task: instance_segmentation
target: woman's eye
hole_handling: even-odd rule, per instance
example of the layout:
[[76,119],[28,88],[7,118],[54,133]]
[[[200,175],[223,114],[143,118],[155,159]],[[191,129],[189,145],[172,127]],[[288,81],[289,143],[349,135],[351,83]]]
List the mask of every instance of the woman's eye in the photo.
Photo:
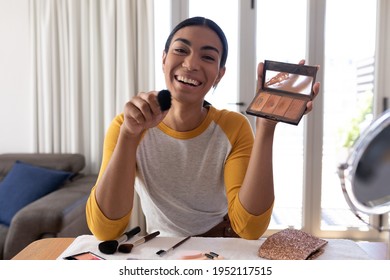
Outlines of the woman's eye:
[[206,60],[212,61],[215,61],[215,58],[214,57],[205,55],[205,56],[202,57]]
[[177,53],[184,54],[186,53],[186,50],[182,48],[177,48],[173,50]]

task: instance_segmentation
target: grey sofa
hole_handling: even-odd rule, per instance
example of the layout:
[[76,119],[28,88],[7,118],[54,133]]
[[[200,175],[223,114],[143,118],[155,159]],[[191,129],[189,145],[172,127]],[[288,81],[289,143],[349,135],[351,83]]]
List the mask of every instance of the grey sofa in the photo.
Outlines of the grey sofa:
[[0,154],[0,180],[1,182],[17,160],[30,164],[46,168],[72,172],[74,175],[57,189],[22,208],[14,215],[9,226],[0,223],[0,259],[10,259],[25,247],[32,242],[39,239],[51,237],[76,237],[83,234],[91,234],[86,224],[85,211],[85,204],[91,189],[94,185],[98,175],[84,175],[82,172],[85,166],[85,159],[83,155],[79,154]]

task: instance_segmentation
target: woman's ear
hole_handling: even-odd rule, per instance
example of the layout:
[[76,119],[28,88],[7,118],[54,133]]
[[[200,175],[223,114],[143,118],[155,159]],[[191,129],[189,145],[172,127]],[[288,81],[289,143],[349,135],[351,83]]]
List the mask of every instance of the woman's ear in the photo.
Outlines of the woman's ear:
[[167,54],[166,53],[164,49],[162,56],[162,69],[164,72],[164,68]]
[[226,70],[226,69],[225,65],[224,67],[222,67],[219,71],[218,75],[214,83],[213,87],[216,88],[216,87],[224,75]]

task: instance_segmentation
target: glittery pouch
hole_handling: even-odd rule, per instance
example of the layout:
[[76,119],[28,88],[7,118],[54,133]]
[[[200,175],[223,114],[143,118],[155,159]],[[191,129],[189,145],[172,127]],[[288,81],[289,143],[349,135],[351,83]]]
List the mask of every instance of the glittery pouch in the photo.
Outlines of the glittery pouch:
[[314,259],[318,257],[322,253],[324,249],[323,247],[328,243],[327,241],[313,236],[309,234],[299,230],[291,229],[285,229],[268,237],[260,247],[258,251],[258,255],[263,258],[274,260],[301,260]]

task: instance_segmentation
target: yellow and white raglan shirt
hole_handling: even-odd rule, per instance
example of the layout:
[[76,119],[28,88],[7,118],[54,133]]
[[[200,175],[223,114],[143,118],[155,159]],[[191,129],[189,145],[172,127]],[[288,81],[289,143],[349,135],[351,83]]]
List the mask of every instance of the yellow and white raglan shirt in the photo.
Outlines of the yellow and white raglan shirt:
[[[197,129],[186,132],[180,132],[173,130],[162,123],[155,127],[147,130],[139,144],[137,151],[137,176],[135,184],[135,189],[140,198],[142,209],[146,218],[147,232],[160,231],[160,236],[192,236],[202,234],[221,222],[224,217],[228,212],[234,231],[242,237],[248,239],[258,239],[268,227],[272,211],[272,206],[263,214],[256,216],[247,212],[239,200],[238,193],[244,179],[249,161],[254,139],[252,130],[246,117],[239,113],[225,110],[218,110],[210,105],[207,116]],[[95,197],[95,188],[93,188],[86,207],[88,225],[95,236],[102,240],[114,239],[124,232],[128,224],[131,213],[118,220],[109,220],[100,210]],[[115,147],[123,120],[123,113],[114,119],[108,131],[105,139],[102,164],[99,176],[103,173],[109,161]]]

